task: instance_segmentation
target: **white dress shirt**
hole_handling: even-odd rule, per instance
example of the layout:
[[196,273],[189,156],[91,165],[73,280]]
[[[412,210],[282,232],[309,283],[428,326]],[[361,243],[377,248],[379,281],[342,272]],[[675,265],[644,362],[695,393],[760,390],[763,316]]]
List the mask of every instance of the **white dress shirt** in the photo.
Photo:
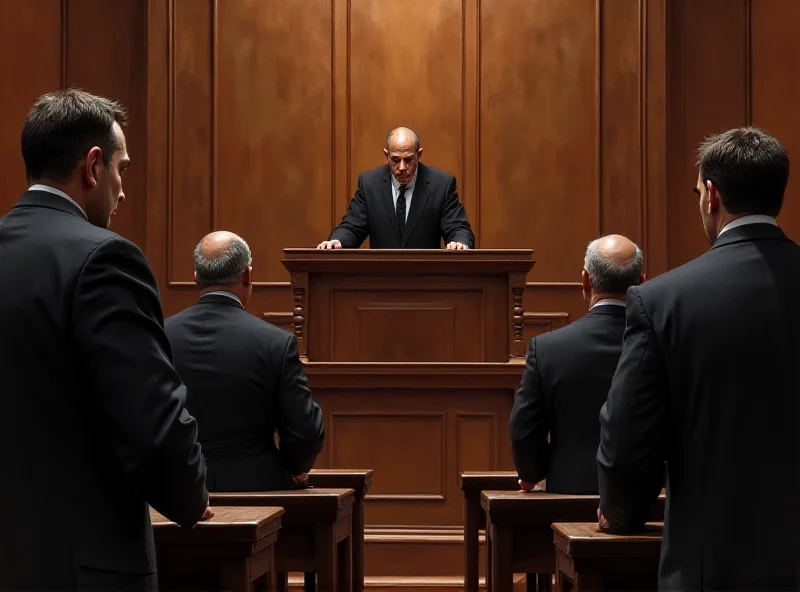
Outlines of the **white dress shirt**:
[[601,299],[594,304],[590,309],[599,306],[620,306],[625,307],[626,303],[623,301],[615,299]]
[[[417,177],[418,169],[417,170],[412,178],[406,185],[406,189],[404,195],[406,202],[406,207],[405,216],[407,220],[414,189]],[[400,188],[400,184],[392,174],[391,182],[393,203],[396,212]]]
[[88,219],[83,209],[71,198],[64,192],[56,188],[47,185],[41,184],[34,184],[28,188],[28,191],[42,191],[57,195],[62,197],[69,201],[77,207],[83,214]]
[[744,225],[762,223],[769,224],[777,226],[777,221],[774,217],[763,215],[748,215],[736,219],[724,226],[720,232],[718,238],[725,232]]

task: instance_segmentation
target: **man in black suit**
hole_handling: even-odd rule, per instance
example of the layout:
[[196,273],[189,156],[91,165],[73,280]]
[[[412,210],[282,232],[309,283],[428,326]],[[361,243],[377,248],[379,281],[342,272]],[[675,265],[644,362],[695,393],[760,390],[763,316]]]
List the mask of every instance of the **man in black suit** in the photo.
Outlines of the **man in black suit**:
[[[195,280],[203,292],[198,303],[166,320],[166,330],[175,352],[175,362],[178,372],[189,388],[188,409],[198,419],[200,440],[208,467],[207,486],[210,491],[257,491],[295,488],[306,483],[306,477],[322,447],[325,435],[321,409],[312,399],[299,355],[295,336],[248,313],[245,307],[252,293],[251,253],[247,243],[235,234],[220,231],[209,234],[197,245],[194,254]],[[273,438],[277,429],[279,449]]]
[[0,332],[0,374],[4,383],[0,393],[0,464],[4,476],[0,488],[0,590],[157,590],[155,557],[148,504],[185,528],[210,515],[203,462],[195,421],[184,408],[186,389],[172,366],[156,283],[143,254],[136,246],[107,229],[118,206],[125,200],[121,176],[130,163],[122,130],[126,114],[117,103],[73,89],[40,96],[28,114],[22,130],[22,151],[30,188],[0,222]]
[[756,128],[741,128],[707,139],[700,148],[697,194],[704,227],[713,247],[702,256],[627,293],[627,326],[619,365],[600,416],[601,440],[597,455],[600,486],[600,526],[615,532],[632,532],[640,529],[660,488],[663,462],[667,461],[667,507],[658,587],[665,590],[800,590],[800,375],[796,372],[800,353],[800,249],[776,225],[789,175],[789,157],[780,142]]
[[335,228],[328,239],[317,246],[321,249],[358,248],[369,235],[371,249],[439,249],[442,238],[448,250],[474,248],[474,237],[464,209],[458,198],[455,178],[444,171],[420,163],[422,152],[417,134],[412,130],[400,127],[388,134],[384,151],[387,164],[363,173],[359,177],[357,190],[340,225]]
[[531,338],[524,372],[511,414],[510,433],[514,458],[522,489],[530,491],[545,477],[547,492],[595,495],[598,490],[596,456],[599,439],[598,413],[604,402],[620,356],[625,325],[625,295],[627,288],[644,281],[642,251],[630,239],[617,235],[610,235],[591,242],[587,249],[581,278],[583,294],[591,309],[586,315],[563,328]]

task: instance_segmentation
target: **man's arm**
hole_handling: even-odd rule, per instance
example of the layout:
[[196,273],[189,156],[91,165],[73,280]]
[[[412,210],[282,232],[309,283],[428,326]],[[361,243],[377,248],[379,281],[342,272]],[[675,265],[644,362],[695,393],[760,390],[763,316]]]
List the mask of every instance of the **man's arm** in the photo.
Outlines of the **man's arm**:
[[357,190],[348,207],[347,211],[340,224],[331,233],[329,240],[339,240],[343,248],[359,248],[368,235],[368,216],[366,200],[364,195],[362,177],[360,174],[358,182]]
[[322,448],[325,438],[322,412],[318,404],[314,402],[307,384],[307,379],[299,357],[296,338],[292,335],[287,343],[281,368],[279,387],[276,426],[280,440],[280,456],[283,467],[292,475],[298,475],[309,472]]
[[448,184],[440,223],[442,236],[446,245],[451,242],[459,242],[464,244],[470,249],[474,248],[475,239],[469,223],[466,212],[458,197],[456,178],[452,176],[449,184]]
[[76,286],[73,314],[75,340],[91,396],[107,424],[106,429],[114,455],[148,503],[165,516],[185,527],[193,526],[202,516],[208,503],[208,495],[205,485],[206,469],[197,438],[197,421],[184,409],[186,390],[171,362],[171,349],[163,328],[163,315],[155,280],[142,252],[126,239],[114,238],[101,243],[85,262]]
[[657,498],[662,486],[666,453],[669,390],[664,361],[658,349],[650,322],[637,288],[633,287],[627,293],[626,329],[621,357],[607,399],[600,412],[601,437],[597,457],[599,475],[600,509],[613,533],[630,533],[641,529],[648,518],[651,503]]
[[539,378],[536,354],[536,339],[532,338],[526,358],[526,367],[511,411],[509,429],[515,466],[522,481],[535,484],[548,476],[551,453],[548,439],[549,425],[548,411]]

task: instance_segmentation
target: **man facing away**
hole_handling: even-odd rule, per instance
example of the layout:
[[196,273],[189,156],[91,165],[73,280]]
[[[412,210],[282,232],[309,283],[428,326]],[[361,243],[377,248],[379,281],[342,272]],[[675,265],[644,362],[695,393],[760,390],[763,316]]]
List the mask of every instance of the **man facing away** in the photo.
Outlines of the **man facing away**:
[[388,163],[359,175],[357,190],[342,221],[332,232],[329,239],[317,245],[319,249],[358,248],[369,235],[371,249],[438,249],[443,238],[447,250],[474,249],[474,236],[458,196],[455,177],[441,170],[422,164],[420,160],[423,150],[420,146],[419,137],[413,130],[401,126],[388,134],[384,151]]
[[598,494],[596,455],[599,438],[598,414],[606,398],[621,351],[625,324],[625,295],[627,288],[643,281],[643,255],[637,245],[621,235],[609,235],[593,241],[587,247],[581,279],[583,294],[591,307],[586,315],[563,328],[534,337],[531,341],[526,359],[526,366],[511,414],[510,433],[514,458],[522,489],[530,490],[545,477],[547,490],[554,493]]
[[155,557],[148,504],[186,528],[209,516],[204,466],[195,421],[184,408],[186,389],[173,368],[156,283],[143,253],[134,245],[107,229],[113,216],[125,199],[121,178],[130,163],[124,133],[125,113],[119,104],[75,89],[40,96],[27,115],[21,135],[22,151],[30,188],[0,222],[0,328],[0,373],[4,382],[0,394],[0,463],[4,475],[0,487],[0,590],[105,590],[148,591],[157,589]]
[[702,256],[627,293],[627,327],[620,362],[600,417],[601,440],[597,456],[600,486],[600,526],[617,533],[639,530],[659,489],[662,463],[667,460],[667,504],[659,581],[662,590],[800,590],[800,375],[796,372],[800,353],[800,314],[800,248],[776,226],[789,174],[789,157],[780,142],[756,128],[741,128],[708,138],[700,147],[696,192],[704,228],[713,247]]
[[[306,477],[322,447],[325,435],[321,409],[312,399],[299,355],[295,336],[249,314],[245,309],[252,292],[251,252],[244,240],[231,232],[217,231],[204,237],[194,251],[195,280],[203,292],[197,304],[166,320],[166,330],[175,352],[176,369],[189,388],[188,408],[198,419],[200,440],[208,467],[207,486],[210,491],[257,491],[295,488],[305,484]],[[278,449],[274,439],[276,429],[280,440]]]

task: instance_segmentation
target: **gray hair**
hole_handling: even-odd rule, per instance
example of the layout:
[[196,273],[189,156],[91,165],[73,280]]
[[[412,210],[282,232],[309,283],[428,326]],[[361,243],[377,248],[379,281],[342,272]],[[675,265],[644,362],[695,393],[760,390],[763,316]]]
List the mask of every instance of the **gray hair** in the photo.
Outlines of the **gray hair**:
[[640,281],[643,265],[643,254],[639,247],[634,244],[635,254],[633,258],[621,263],[611,260],[598,251],[598,245],[602,237],[589,243],[586,252],[584,266],[588,273],[591,281],[592,289],[600,293],[611,293],[624,294],[630,286],[636,285]]
[[241,278],[247,268],[252,262],[251,250],[243,239],[235,237],[225,251],[216,258],[210,259],[204,256],[201,251],[202,240],[194,249],[194,267],[197,277],[197,283],[202,288],[213,286],[228,286],[236,284]]

